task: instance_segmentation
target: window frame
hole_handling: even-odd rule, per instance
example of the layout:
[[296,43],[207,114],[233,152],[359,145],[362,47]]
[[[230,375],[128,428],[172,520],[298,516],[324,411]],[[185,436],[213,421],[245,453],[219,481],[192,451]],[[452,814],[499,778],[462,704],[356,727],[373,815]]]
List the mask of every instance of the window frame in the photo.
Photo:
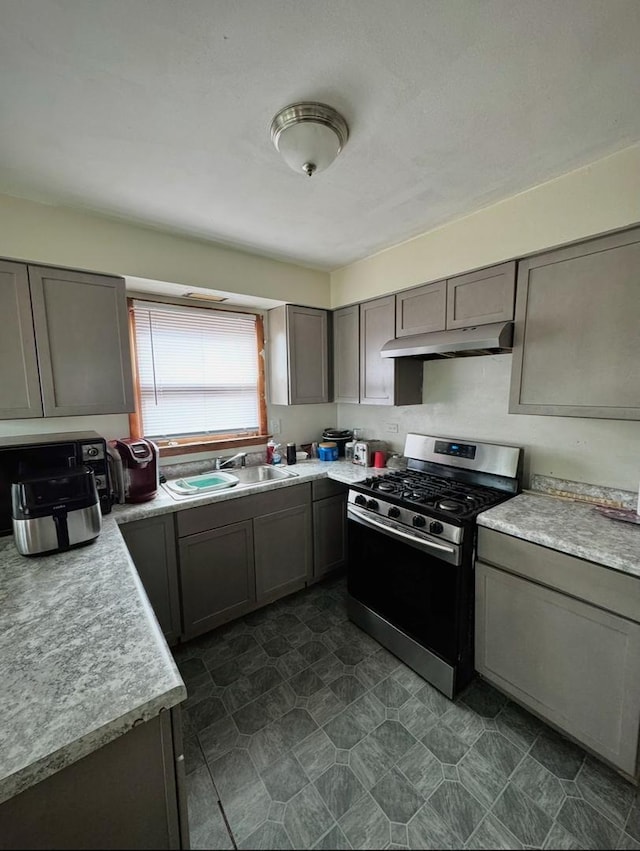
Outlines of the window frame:
[[[248,311],[233,307],[233,311],[247,313],[256,316],[256,348],[258,360],[258,404],[259,428],[255,434],[233,433],[212,436],[206,434],[166,439],[154,439],[161,457],[170,457],[179,455],[244,447],[265,445],[270,435],[267,432],[267,416],[264,354],[265,350],[264,329],[264,322],[262,314],[256,311]],[[129,297],[127,301],[135,410],[129,414],[129,429],[131,438],[140,438],[144,436],[143,429],[140,384],[137,355],[133,298]],[[135,295],[135,301],[161,302],[172,305],[225,312],[225,310],[207,305],[185,304],[183,300],[178,299],[174,300],[163,298]]]

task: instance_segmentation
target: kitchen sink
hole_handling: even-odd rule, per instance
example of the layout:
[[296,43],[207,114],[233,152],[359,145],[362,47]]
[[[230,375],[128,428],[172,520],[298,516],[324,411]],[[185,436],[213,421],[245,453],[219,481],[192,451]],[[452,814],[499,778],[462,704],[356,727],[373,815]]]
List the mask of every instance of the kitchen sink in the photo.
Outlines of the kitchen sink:
[[288,470],[266,465],[233,469],[233,473],[224,471],[213,471],[198,475],[190,476],[168,481],[161,486],[175,499],[183,499],[196,497],[230,488],[242,489],[244,487],[295,477],[298,475]]
[[277,480],[296,477],[297,474],[288,470],[268,465],[261,465],[257,466],[234,469],[232,474],[237,477],[240,485],[245,484],[255,484]]

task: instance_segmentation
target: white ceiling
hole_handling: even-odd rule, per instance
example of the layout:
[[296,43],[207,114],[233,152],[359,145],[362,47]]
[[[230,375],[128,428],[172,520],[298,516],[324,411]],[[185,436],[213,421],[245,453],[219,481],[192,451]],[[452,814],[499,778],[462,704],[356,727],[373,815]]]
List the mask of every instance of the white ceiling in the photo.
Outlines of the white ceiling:
[[[337,268],[640,140],[640,3],[635,0],[238,0],[0,0],[0,192],[99,212],[326,269]],[[352,133],[346,147],[331,169],[310,179],[289,170],[270,143],[269,126],[273,115],[287,103],[305,99],[323,100],[343,112]]]

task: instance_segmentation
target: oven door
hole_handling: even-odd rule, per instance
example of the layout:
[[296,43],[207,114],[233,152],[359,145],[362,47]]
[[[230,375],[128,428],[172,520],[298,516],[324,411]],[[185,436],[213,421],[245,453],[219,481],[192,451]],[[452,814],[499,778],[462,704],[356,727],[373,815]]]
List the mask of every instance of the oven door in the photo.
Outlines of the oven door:
[[351,597],[380,616],[413,640],[454,667],[470,639],[472,622],[469,601],[469,592],[472,575],[471,568],[462,564],[464,560],[460,546],[422,536],[417,537],[384,518],[374,516],[356,506],[348,505],[349,554],[348,571],[348,590]]

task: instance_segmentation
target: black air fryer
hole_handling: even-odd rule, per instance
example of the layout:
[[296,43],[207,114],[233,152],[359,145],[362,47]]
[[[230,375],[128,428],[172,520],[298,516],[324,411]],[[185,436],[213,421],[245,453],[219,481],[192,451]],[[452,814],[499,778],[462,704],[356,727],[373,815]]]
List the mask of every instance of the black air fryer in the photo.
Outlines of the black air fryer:
[[322,439],[326,441],[332,441],[336,443],[338,451],[338,457],[345,457],[345,445],[353,439],[353,432],[347,429],[329,428],[325,428],[322,435]]
[[94,540],[101,532],[102,518],[93,470],[83,466],[70,468],[43,470],[40,474],[22,477],[13,483],[11,488],[12,504],[12,521],[16,547],[22,555],[31,555],[62,551]]

